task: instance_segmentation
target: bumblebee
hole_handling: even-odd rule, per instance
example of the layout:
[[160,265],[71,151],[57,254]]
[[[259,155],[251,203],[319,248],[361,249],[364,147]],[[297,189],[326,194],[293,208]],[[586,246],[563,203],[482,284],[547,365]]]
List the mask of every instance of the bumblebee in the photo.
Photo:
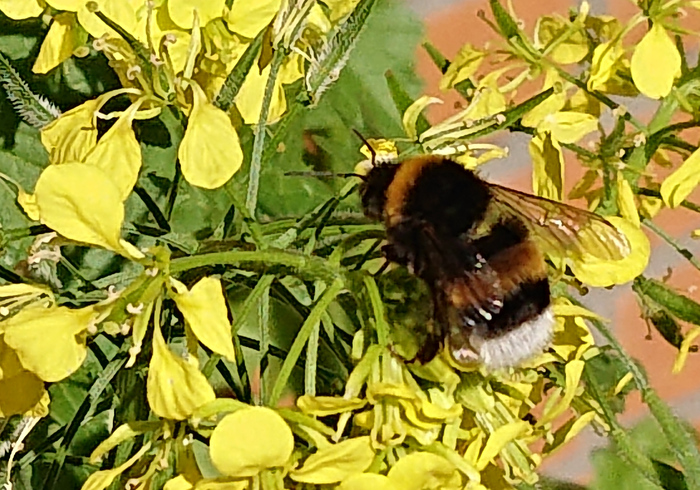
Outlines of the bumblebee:
[[442,156],[429,155],[409,158],[399,162],[375,162],[363,178],[360,194],[365,215],[386,225],[387,242],[381,250],[387,260],[407,267],[428,285],[433,299],[433,321],[429,326],[428,339],[419,350],[415,360],[428,363],[444,345],[456,361],[462,363],[480,362],[490,369],[516,366],[544,350],[551,341],[554,323],[544,250],[575,258],[594,252],[597,257],[617,261],[629,254],[629,245],[624,235],[600,216],[562,203],[538,197],[487,182],[458,163]]

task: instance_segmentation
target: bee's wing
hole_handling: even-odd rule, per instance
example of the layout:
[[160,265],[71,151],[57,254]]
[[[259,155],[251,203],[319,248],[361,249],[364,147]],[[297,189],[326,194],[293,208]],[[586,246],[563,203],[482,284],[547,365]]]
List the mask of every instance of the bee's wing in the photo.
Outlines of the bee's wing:
[[562,203],[539,197],[494,184],[489,184],[496,203],[502,212],[519,217],[531,232],[534,239],[542,245],[544,251],[551,251],[563,257],[580,258],[587,254],[606,260],[620,260],[629,254],[630,247],[626,237],[602,217],[593,213]]
[[415,245],[418,252],[413,266],[419,276],[427,283],[432,295],[434,324],[425,343],[421,347],[416,358],[422,362],[426,362],[433,358],[451,330],[450,325],[457,324],[455,316],[460,308],[473,307],[490,309],[491,305],[503,304],[504,295],[498,275],[479,254],[471,242],[453,238],[439,237],[431,226],[425,223]]

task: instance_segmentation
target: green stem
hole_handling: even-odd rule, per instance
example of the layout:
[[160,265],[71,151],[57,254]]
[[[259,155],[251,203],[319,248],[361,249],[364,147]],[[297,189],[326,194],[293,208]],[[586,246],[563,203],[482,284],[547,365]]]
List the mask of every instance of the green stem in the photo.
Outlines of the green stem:
[[667,243],[697,269],[700,270],[700,261],[695,257],[691,251],[684,247],[675,239],[669,235],[650,220],[644,218],[643,222],[644,226],[652,231]]
[[318,356],[318,349],[320,337],[320,323],[317,323],[310,334],[307,345],[307,352],[305,366],[305,394],[311,396],[316,396],[316,385]]
[[375,326],[378,344],[385,347],[388,345],[389,341],[388,324],[385,317],[384,307],[376,282],[372,276],[366,276],[364,279],[364,284],[367,291],[375,320]]
[[241,216],[250,233],[250,235],[257,248],[262,249],[266,248],[266,244],[265,239],[259,224],[249,212],[248,208],[244,204],[238,191],[236,182],[230,180],[228,184],[224,187],[225,191],[231,200],[236,210]]
[[269,267],[279,267],[292,269],[305,278],[316,279],[322,279],[331,282],[338,276],[343,276],[344,272],[340,266],[334,265],[322,258],[281,251],[235,251],[217,252],[174,259],[170,264],[170,272],[175,273],[206,266],[217,265],[232,265],[251,270],[260,270]]
[[662,484],[652,462],[647,455],[642,452],[634,442],[625,429],[618,421],[606,398],[601,394],[595,381],[589,372],[590,368],[587,365],[584,371],[584,378],[588,392],[599,405],[602,413],[601,414],[608,425],[610,429],[608,433],[614,441],[619,454],[629,463],[637,468],[648,481],[659,488],[663,488]]
[[344,287],[344,283],[340,278],[336,278],[324,292],[307,317],[300,329],[283,363],[273,388],[268,402],[269,406],[273,407],[277,405],[287,385],[288,380],[297,361],[306,343],[314,328],[319,324],[322,315],[327,309],[331,303],[340,293]]
[[273,94],[278,75],[286,54],[285,50],[279,49],[274,52],[264,92],[260,116],[254,130],[254,139],[246,201],[246,208],[251,217],[255,217],[257,205],[262,156],[265,142],[267,121]]
[[[661,428],[670,446],[678,461],[685,471],[685,476],[689,488],[700,488],[700,453],[697,448],[693,433],[687,430],[679,418],[674,415],[670,407],[664,402],[650,385],[646,375],[624,349],[617,339],[604,323],[595,319],[589,319],[619,356],[627,370],[631,373],[644,401]],[[574,304],[581,306],[580,302],[567,295],[568,299]]]
[[263,405],[265,402],[268,377],[268,369],[271,332],[270,327],[270,286],[263,289],[259,305],[259,327],[260,349],[260,390],[258,395],[258,399],[253,401],[258,405]]

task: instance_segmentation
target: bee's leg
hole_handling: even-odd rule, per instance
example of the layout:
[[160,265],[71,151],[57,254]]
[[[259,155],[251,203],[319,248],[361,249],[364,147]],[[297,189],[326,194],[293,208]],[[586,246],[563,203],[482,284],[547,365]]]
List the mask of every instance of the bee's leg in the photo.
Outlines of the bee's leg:
[[381,266],[373,275],[375,277],[377,277],[384,273],[390,264],[390,261],[386,260],[385,261]]
[[406,265],[406,261],[404,257],[399,253],[394,245],[387,243],[381,247],[381,252],[385,259],[384,264],[372,275],[376,277],[379,276],[386,271],[389,266],[391,262],[397,263],[401,265]]
[[413,363],[417,362],[421,364],[424,364],[431,361],[438,353],[441,347],[442,342],[438,336],[429,335],[428,339],[422,343],[415,355],[409,358],[406,357],[396,350],[396,349],[392,343],[388,347],[390,353],[398,358],[402,361],[408,363]]
[[426,340],[420,347],[413,360],[420,362],[421,364],[425,364],[429,362],[438,355],[443,343],[441,336],[431,332]]
[[420,347],[413,360],[417,361],[423,364],[430,362],[439,352],[443,345],[449,321],[449,314],[447,305],[443,290],[443,285],[431,285],[433,308],[433,319],[427,323],[427,337]]

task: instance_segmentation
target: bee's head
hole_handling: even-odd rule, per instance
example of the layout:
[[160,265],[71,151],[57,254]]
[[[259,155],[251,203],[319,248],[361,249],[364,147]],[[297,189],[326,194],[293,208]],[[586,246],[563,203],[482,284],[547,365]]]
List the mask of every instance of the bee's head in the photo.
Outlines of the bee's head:
[[392,181],[399,166],[395,163],[382,163],[374,166],[367,172],[359,190],[363,208],[365,215],[370,218],[377,221],[382,220],[386,201],[386,191]]
[[[397,171],[398,166],[395,160],[397,155],[394,142],[386,140],[367,140],[357,130],[353,130],[364,144],[363,153],[372,157],[357,164],[355,168],[355,174],[362,177],[363,181],[359,190],[365,215],[371,219],[379,221],[383,218],[386,199],[386,192]],[[375,144],[381,149],[381,153],[376,153]]]

